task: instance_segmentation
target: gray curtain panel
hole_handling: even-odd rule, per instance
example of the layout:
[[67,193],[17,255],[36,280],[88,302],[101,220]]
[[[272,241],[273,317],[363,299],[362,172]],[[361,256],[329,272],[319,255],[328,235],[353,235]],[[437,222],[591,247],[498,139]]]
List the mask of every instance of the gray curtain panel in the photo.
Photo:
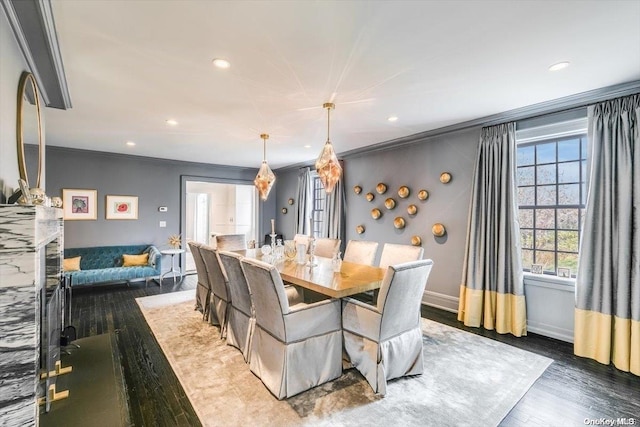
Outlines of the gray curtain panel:
[[526,313],[519,232],[516,191],[516,156],[515,123],[508,123],[482,129],[476,163],[470,210],[466,251],[460,295],[458,318],[468,326],[478,327],[482,325],[487,329],[495,329],[500,333],[510,333],[516,336],[526,335]]
[[640,93],[628,97],[620,98],[589,107],[589,189],[580,252],[576,288],[575,332],[574,351],[576,355],[594,359],[601,363],[608,364],[612,361],[617,368],[640,375]]
[[294,234],[300,234],[307,235],[310,233],[308,220],[311,216],[311,202],[310,185],[311,181],[310,168],[306,167],[301,169],[298,177],[297,200],[297,206],[295,218],[295,227]]
[[322,237],[344,240],[345,232],[346,231],[345,224],[346,220],[345,213],[345,209],[346,199],[344,185],[344,179],[341,179],[336,185],[334,189],[331,193],[327,193],[325,197],[325,215],[322,230]]

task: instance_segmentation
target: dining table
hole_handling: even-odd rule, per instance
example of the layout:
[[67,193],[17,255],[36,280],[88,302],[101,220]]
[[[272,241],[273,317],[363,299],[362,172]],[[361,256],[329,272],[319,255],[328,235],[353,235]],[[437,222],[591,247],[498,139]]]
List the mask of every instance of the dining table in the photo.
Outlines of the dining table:
[[342,261],[339,271],[334,271],[333,260],[329,258],[315,256],[313,265],[309,264],[308,260],[303,264],[299,264],[296,259],[280,258],[275,258],[270,254],[264,256],[259,248],[234,251],[244,257],[264,261],[275,266],[279,272],[284,282],[333,298],[340,298],[375,290],[380,289],[386,269],[373,266]]

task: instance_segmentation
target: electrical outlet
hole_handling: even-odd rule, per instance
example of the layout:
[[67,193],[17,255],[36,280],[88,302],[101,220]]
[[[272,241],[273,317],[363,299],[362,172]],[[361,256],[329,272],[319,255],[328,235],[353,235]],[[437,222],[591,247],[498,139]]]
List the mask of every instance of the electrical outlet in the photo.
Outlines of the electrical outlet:
[[159,223],[159,227],[162,228],[166,228],[167,224],[166,221],[160,221]]

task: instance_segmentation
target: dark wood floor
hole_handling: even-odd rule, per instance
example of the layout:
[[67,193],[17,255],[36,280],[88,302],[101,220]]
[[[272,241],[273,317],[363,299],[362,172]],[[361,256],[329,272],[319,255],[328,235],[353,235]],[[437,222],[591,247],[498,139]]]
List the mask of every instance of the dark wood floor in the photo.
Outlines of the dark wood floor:
[[[135,426],[198,426],[200,423],[189,401],[145,321],[135,301],[138,297],[195,288],[195,276],[187,276],[183,282],[174,286],[170,278],[161,289],[153,284],[145,289],[144,283],[127,287],[123,285],[113,285],[73,291],[73,317],[79,338],[110,332],[115,332],[128,394],[131,420]],[[521,339],[481,329],[467,328],[457,321],[455,314],[429,307],[423,307],[423,316],[436,321],[496,340],[551,358],[554,362],[503,421],[501,426],[584,426],[586,419],[614,419],[635,417],[635,425],[640,425],[640,378],[608,366],[574,356],[571,344],[532,334]]]

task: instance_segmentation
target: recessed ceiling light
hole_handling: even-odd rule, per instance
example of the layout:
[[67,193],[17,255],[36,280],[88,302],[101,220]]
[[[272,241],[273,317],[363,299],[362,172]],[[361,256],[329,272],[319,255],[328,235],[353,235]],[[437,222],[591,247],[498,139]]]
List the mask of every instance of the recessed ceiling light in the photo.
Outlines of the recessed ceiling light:
[[311,145],[307,144],[308,145],[304,145],[304,148],[311,148]]
[[391,116],[386,119],[390,122],[396,122],[398,119],[398,117],[396,116]]
[[179,123],[175,120],[173,119],[170,119],[166,120],[167,125],[174,126],[175,126]]
[[562,62],[558,62],[548,67],[549,71],[556,71],[561,70],[568,67],[570,63],[566,61]]
[[131,141],[127,141],[126,144],[128,146],[135,146],[136,144],[135,142]]
[[226,69],[230,68],[230,64],[227,60],[219,58],[215,58],[217,59],[213,59],[213,65],[217,67],[222,69]]

